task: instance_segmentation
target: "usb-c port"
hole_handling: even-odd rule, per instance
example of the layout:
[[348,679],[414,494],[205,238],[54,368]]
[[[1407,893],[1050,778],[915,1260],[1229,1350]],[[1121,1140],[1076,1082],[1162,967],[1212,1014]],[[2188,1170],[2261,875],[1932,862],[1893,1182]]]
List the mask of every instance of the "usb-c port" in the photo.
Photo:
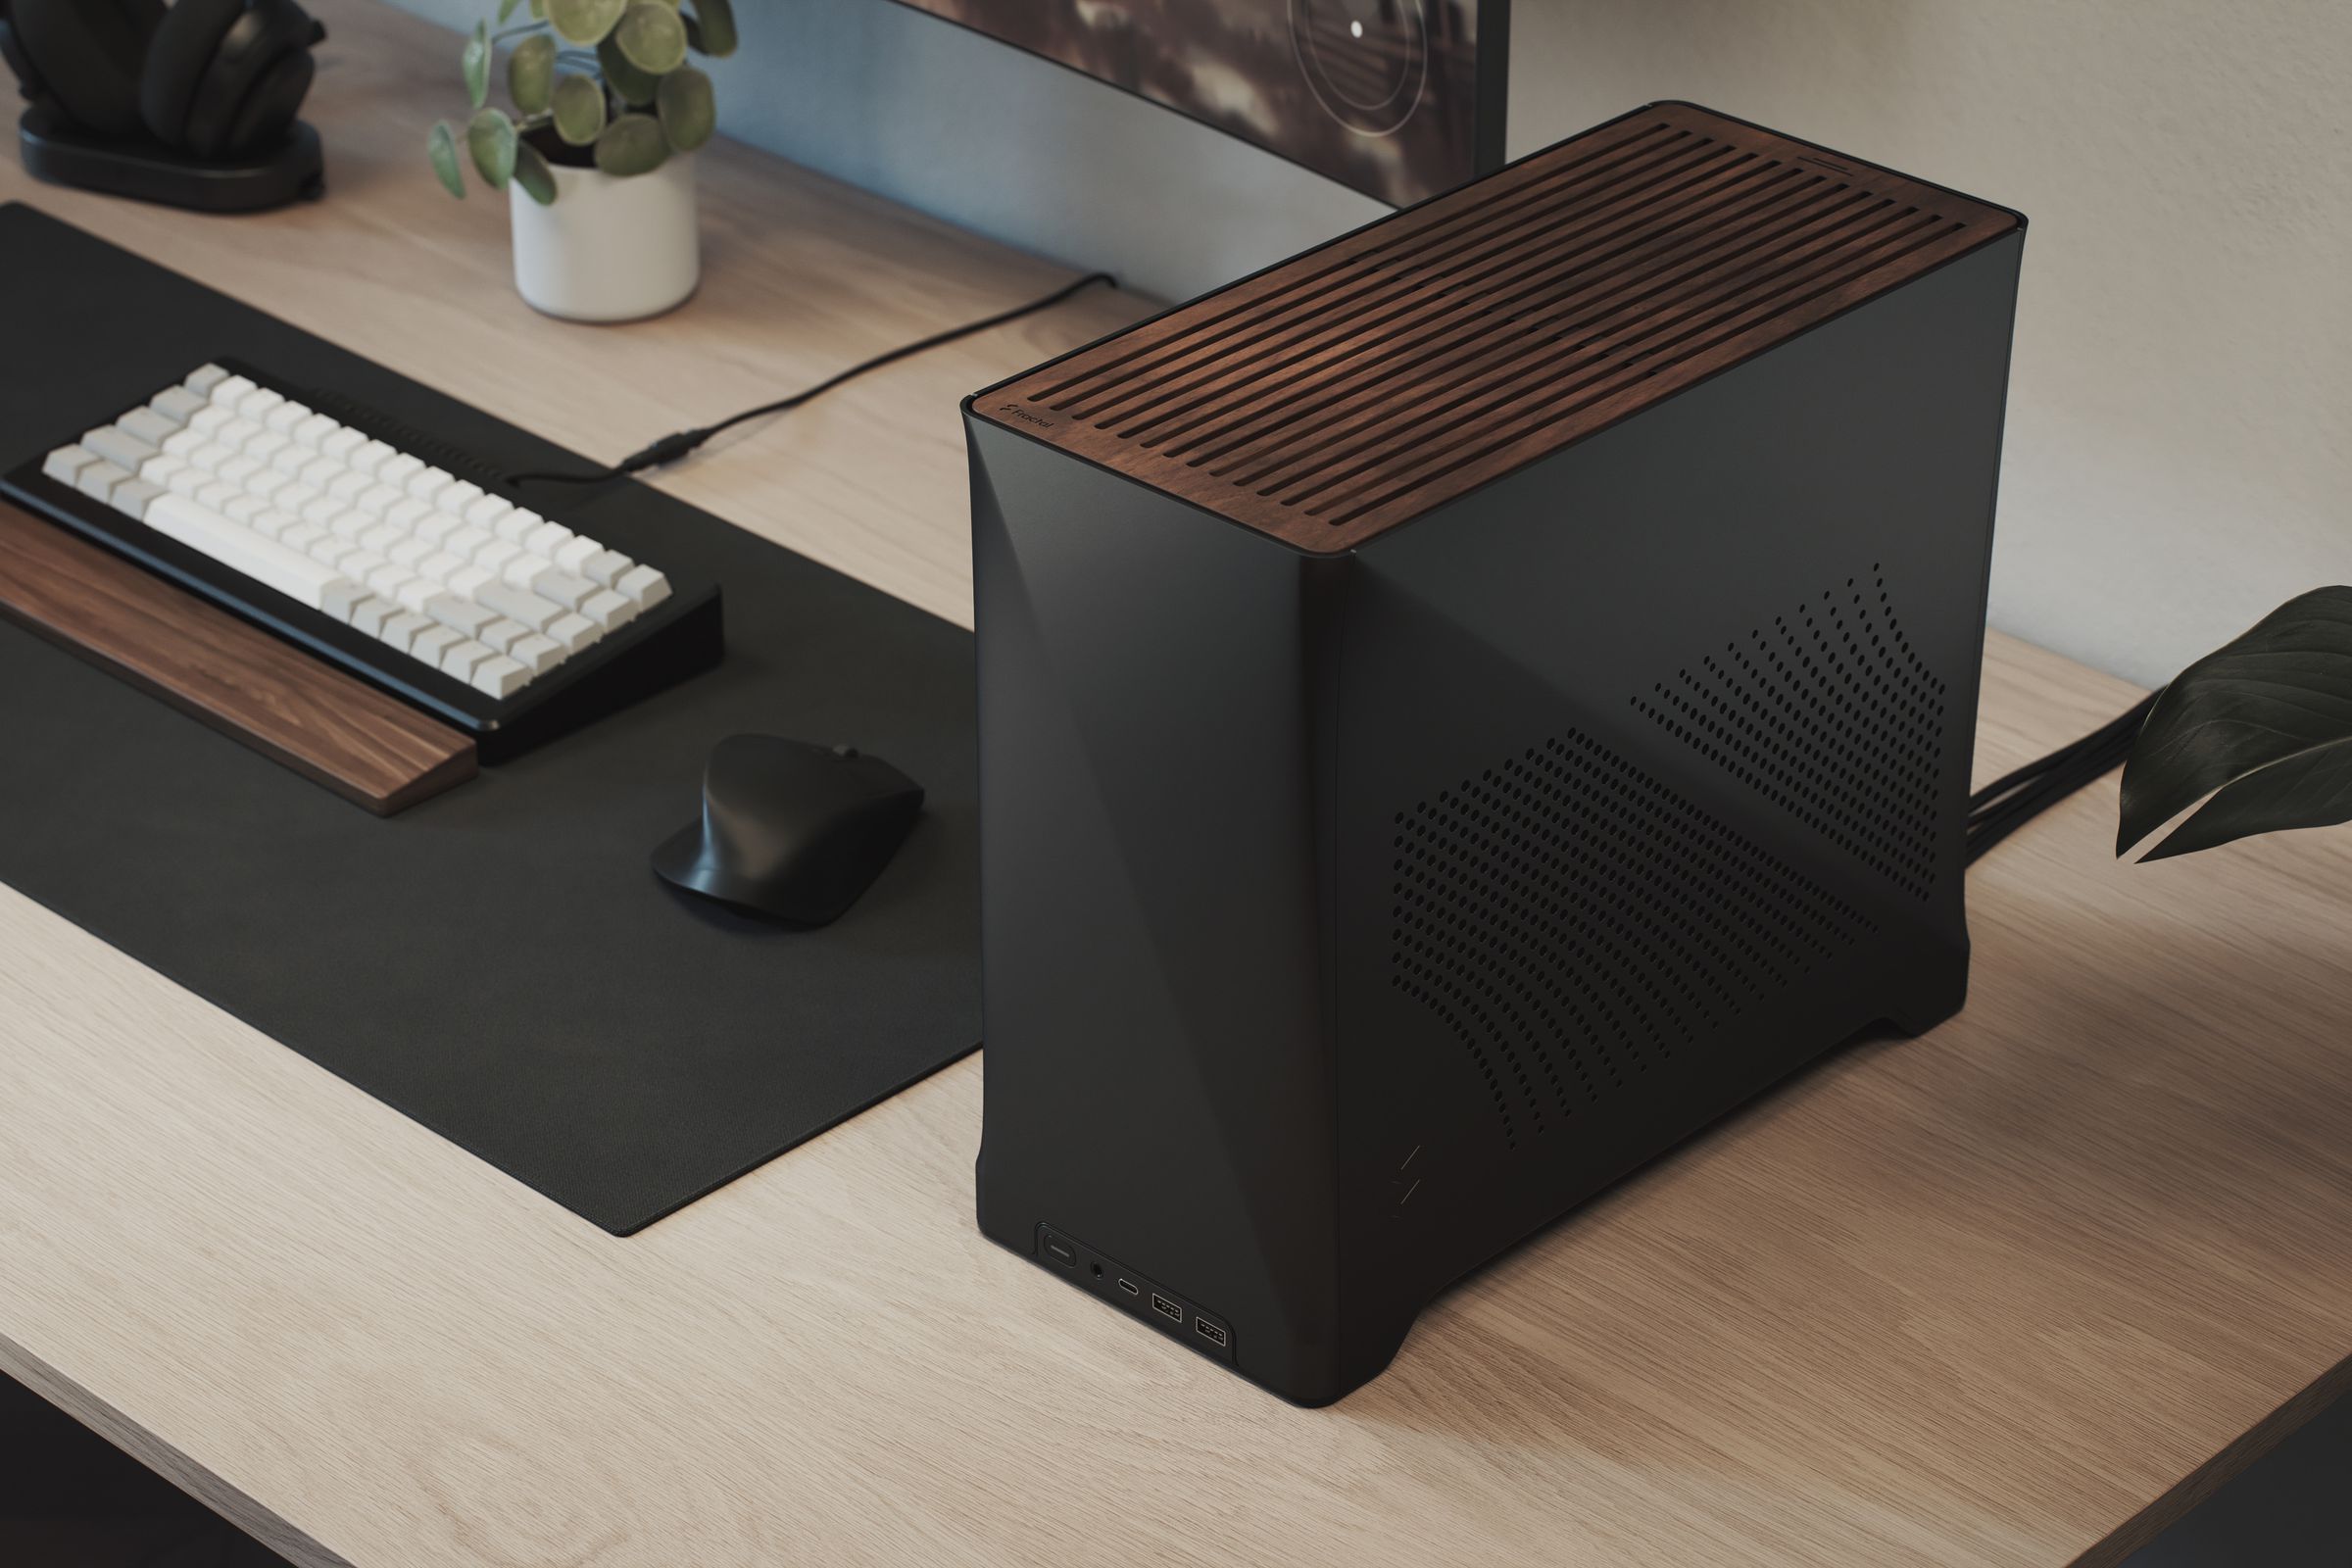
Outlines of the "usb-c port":
[[1120,1276],[1117,1280],[1118,1288],[1132,1297],[1140,1294],[1140,1289],[1136,1283],[1129,1279]]

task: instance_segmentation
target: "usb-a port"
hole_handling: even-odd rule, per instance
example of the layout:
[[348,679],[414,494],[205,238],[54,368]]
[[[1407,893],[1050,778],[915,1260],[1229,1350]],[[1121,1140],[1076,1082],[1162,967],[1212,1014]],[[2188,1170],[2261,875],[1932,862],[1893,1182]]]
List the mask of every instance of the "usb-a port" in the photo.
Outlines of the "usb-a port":
[[1152,1304],[1154,1310],[1170,1320],[1179,1324],[1184,1322],[1186,1315],[1184,1308],[1166,1298],[1155,1293],[1152,1297]]
[[1197,1316],[1194,1321],[1195,1330],[1200,1336],[1222,1348],[1230,1344],[1230,1336],[1224,1328],[1203,1317]]

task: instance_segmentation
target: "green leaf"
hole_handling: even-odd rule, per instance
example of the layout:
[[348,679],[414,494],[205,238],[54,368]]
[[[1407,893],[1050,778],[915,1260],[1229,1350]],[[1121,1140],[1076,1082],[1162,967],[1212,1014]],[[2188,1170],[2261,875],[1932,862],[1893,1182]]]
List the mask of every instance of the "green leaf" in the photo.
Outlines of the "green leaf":
[[558,32],[570,42],[585,45],[600,43],[611,33],[623,16],[628,0],[546,0],[547,19]]
[[662,76],[656,99],[661,124],[671,147],[681,153],[692,152],[710,140],[715,129],[714,96],[710,80],[703,72],[689,66]]
[[571,146],[588,146],[598,138],[606,124],[607,105],[603,88],[593,77],[577,74],[565,74],[555,83],[552,100],[553,122],[558,135]]
[[494,107],[479,110],[469,122],[466,133],[467,145],[477,172],[495,189],[505,189],[514,171],[519,140],[514,123],[504,112]]
[[501,0],[497,14],[497,23],[502,26],[506,24],[521,0]]
[[549,109],[552,96],[557,45],[551,34],[539,33],[523,39],[515,48],[510,59],[508,71],[509,91],[517,109],[525,115],[536,115]]
[[594,157],[598,168],[612,175],[628,177],[653,172],[667,158],[668,144],[659,122],[650,115],[632,113],[620,116],[610,124],[597,140]]
[[471,106],[478,110],[486,102],[492,48],[489,37],[487,21],[478,23],[466,41],[462,52],[462,68]]
[[535,21],[547,21],[546,0],[529,0],[529,14]]
[[427,148],[430,164],[441,184],[455,197],[463,199],[466,193],[458,159],[455,134],[447,121],[435,122],[428,133]]
[[633,65],[649,75],[658,77],[678,69],[686,61],[687,37],[677,11],[655,0],[632,0],[612,35],[621,54]]
[[2117,854],[2121,855],[2209,794],[2212,798],[2145,858],[2162,859],[2271,831],[2335,825],[2352,819],[2352,587],[2328,587],[2294,598],[2231,643],[2188,666],[2162,694],[2136,742],[2124,777]]
[[598,45],[597,54],[605,80],[625,103],[639,108],[654,103],[658,87],[658,78],[639,70],[618,48],[615,39],[609,37]]
[[739,40],[730,0],[695,0],[695,14],[685,22],[691,46],[697,51],[710,57],[722,58],[735,53]]
[[558,191],[553,172],[543,156],[527,142],[518,142],[513,178],[514,182],[542,207],[556,201]]

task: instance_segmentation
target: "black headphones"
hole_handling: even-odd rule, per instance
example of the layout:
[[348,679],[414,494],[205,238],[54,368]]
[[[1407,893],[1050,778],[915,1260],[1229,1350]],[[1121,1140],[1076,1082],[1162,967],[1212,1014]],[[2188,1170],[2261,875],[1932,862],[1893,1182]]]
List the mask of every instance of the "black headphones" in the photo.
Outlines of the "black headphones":
[[286,136],[315,74],[311,47],[324,37],[323,28],[291,0],[0,0],[0,47],[28,99],[51,108],[85,132],[114,139],[147,136],[201,161],[228,160],[269,149]]

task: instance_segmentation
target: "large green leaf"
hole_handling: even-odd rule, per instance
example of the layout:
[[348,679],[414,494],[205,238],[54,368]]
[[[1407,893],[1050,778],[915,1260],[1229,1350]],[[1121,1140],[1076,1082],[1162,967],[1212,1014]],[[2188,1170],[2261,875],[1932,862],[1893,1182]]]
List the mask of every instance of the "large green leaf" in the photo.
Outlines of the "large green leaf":
[[644,74],[657,78],[683,66],[687,51],[687,35],[676,10],[656,0],[633,0],[612,35],[621,54]]
[[487,22],[477,22],[475,28],[468,36],[462,52],[461,65],[471,107],[478,110],[486,101],[492,52]]
[[525,140],[517,145],[513,183],[543,207],[556,201],[558,191],[553,172],[542,155]]
[[551,34],[538,33],[520,40],[510,59],[508,73],[509,90],[517,110],[527,117],[546,112],[550,108],[558,45]]
[[571,146],[587,146],[594,142],[605,127],[607,113],[606,95],[601,84],[594,77],[566,74],[556,82],[552,98],[553,122],[558,135]]
[[558,33],[572,43],[586,45],[601,43],[612,30],[624,14],[628,0],[546,0],[547,18]]
[[2234,641],[2187,667],[2162,694],[2134,747],[2123,780],[2119,855],[2208,795],[2212,798],[2146,857],[2152,859],[2186,854],[2260,833],[2352,821],[2352,587],[2328,587],[2290,601]]
[[710,77],[699,70],[686,66],[662,77],[657,95],[660,122],[671,147],[680,152],[691,152],[708,142],[715,129],[714,98]]
[[503,111],[493,107],[480,110],[468,123],[466,134],[468,148],[477,171],[492,188],[503,190],[513,176],[519,139],[513,122]]
[[446,121],[436,122],[428,133],[427,147],[430,164],[441,184],[455,197],[462,199],[466,195],[458,157],[455,133]]
[[659,78],[642,72],[620,51],[614,38],[609,37],[598,45],[597,53],[604,79],[625,103],[639,108],[653,104],[658,88]]
[[497,22],[502,27],[506,24],[522,0],[501,0],[497,14]]
[[695,14],[686,19],[685,24],[691,45],[698,51],[710,57],[724,57],[734,53],[739,41],[730,0],[695,0]]
[[594,156],[599,169],[611,175],[631,176],[646,173],[660,167],[668,155],[668,144],[658,122],[650,115],[631,113],[616,118],[597,140]]

